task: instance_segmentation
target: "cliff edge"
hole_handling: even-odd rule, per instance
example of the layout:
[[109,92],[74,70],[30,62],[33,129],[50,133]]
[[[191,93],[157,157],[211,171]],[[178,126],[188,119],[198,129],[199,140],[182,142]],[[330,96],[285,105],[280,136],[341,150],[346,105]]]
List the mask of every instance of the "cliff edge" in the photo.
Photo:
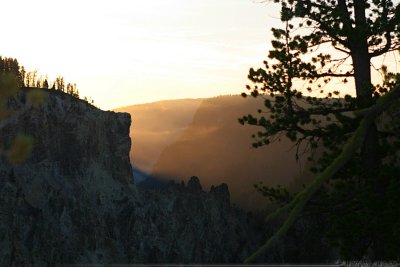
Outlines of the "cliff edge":
[[0,266],[23,266],[27,265],[52,266],[59,264],[120,264],[143,263],[214,263],[241,262],[257,245],[251,217],[230,205],[229,191],[226,185],[214,186],[210,192],[203,191],[198,178],[194,177],[185,185],[171,183],[166,190],[139,191],[133,183],[129,155],[131,145],[129,135],[131,119],[129,114],[102,111],[82,101],[60,92],[42,89],[45,102],[38,108],[26,107],[26,91],[39,89],[24,89],[8,103],[9,108],[18,111],[18,116],[7,121],[0,129],[0,135],[5,146],[9,146],[19,133],[32,135],[34,142],[34,148],[30,158],[19,165],[12,165],[4,158],[0,157]]

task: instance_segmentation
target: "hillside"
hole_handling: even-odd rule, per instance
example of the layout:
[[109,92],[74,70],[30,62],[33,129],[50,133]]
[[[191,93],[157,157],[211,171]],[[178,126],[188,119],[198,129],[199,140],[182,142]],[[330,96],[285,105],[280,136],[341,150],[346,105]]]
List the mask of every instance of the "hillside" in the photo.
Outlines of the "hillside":
[[[133,136],[133,163],[147,171],[152,170],[153,176],[164,177],[164,179],[184,180],[194,175],[199,177],[203,185],[207,188],[216,183],[228,183],[233,201],[247,208],[255,209],[264,208],[265,199],[257,194],[253,188],[253,184],[261,181],[269,185],[286,185],[291,183],[295,177],[304,176],[302,165],[295,161],[293,145],[285,138],[266,147],[255,149],[251,146],[252,140],[251,136],[259,129],[249,126],[243,126],[238,123],[238,118],[245,114],[254,113],[263,105],[260,99],[248,98],[244,99],[240,96],[222,96],[201,100],[179,100],[154,103],[117,110],[131,113],[133,124],[131,130],[131,136]],[[149,167],[155,162],[154,168]]]
[[197,109],[202,101],[202,99],[182,99],[180,100],[168,100],[145,104],[135,105],[116,109],[117,112],[126,112],[131,114],[132,122],[130,130],[130,134],[132,141],[132,147],[130,153],[131,160],[135,167],[139,169],[137,172],[151,173],[153,167],[164,148],[178,139],[183,130],[190,124]]
[[[131,145],[128,133],[131,121],[130,114],[102,111],[67,94],[52,90],[28,89],[22,90],[8,102],[8,107],[18,111],[13,119],[5,120],[0,129],[0,135],[6,148],[21,133],[29,134],[35,142],[31,156],[18,164],[11,164],[4,155],[0,157],[0,266],[34,266],[83,265],[99,266],[119,264],[184,263],[239,263],[260,245],[260,235],[254,225],[255,219],[239,209],[231,207],[229,190],[225,183],[215,187],[208,192],[203,191],[199,180],[194,176],[186,185],[170,183],[165,191],[147,191],[139,189],[133,184],[129,155]],[[45,102],[39,107],[29,104],[25,93],[40,90]]]
[[153,175],[184,180],[193,175],[200,177],[202,184],[208,188],[215,183],[225,183],[229,185],[233,201],[246,208],[263,208],[264,198],[255,193],[252,185],[261,181],[265,184],[272,185],[287,185],[292,182],[294,178],[302,175],[301,165],[296,162],[294,154],[295,150],[291,149],[293,144],[283,137],[281,142],[276,142],[268,146],[256,149],[251,146],[252,140],[251,135],[256,132],[257,128],[240,125],[237,120],[240,116],[250,113],[255,113],[261,106],[260,100],[251,98],[245,99],[239,96],[223,96],[204,100],[197,111],[192,122],[182,134],[178,140],[164,149],[153,169]]

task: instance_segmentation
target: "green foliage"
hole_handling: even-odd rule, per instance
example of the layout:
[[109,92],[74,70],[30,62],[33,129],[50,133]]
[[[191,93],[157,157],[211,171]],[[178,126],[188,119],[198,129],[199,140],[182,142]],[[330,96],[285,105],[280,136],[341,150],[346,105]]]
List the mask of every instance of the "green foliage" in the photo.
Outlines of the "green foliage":
[[[24,68],[19,66],[19,64],[17,60],[13,58],[8,58],[6,57],[4,58],[0,56],[0,73],[5,74],[11,74],[18,79],[17,80],[19,86],[23,86],[24,75]],[[22,70],[23,71],[21,74],[20,70]]]
[[[347,199],[343,209],[334,210],[330,217],[333,221],[333,227],[329,228],[328,234],[334,233],[334,238],[340,240],[341,244],[337,243],[340,247],[343,259],[350,260],[356,258],[361,259],[366,253],[366,251],[369,247],[367,240],[375,241],[378,238],[384,238],[381,233],[385,231],[386,235],[385,244],[390,246],[383,248],[374,248],[383,251],[385,259],[397,259],[398,254],[389,254],[388,252],[398,251],[400,244],[390,234],[398,232],[398,219],[390,216],[395,215],[391,209],[386,209],[386,203],[376,202],[376,199],[372,198],[370,192],[377,188],[366,188],[369,190],[362,190],[360,195],[355,195],[362,199]],[[295,222],[307,203],[316,193],[322,189],[324,184],[342,169],[345,165],[349,163],[362,146],[365,139],[369,131],[369,127],[380,114],[394,103],[398,99],[400,99],[400,85],[397,85],[391,92],[380,99],[375,106],[371,107],[361,121],[359,126],[356,130],[339,155],[329,165],[324,171],[319,174],[315,180],[302,191],[296,194],[295,198],[287,198],[288,194],[287,190],[272,190],[269,188],[263,191],[271,198],[281,200],[283,195],[284,199],[291,200],[288,204],[278,209],[267,217],[267,222],[290,209],[289,214],[285,222],[282,226],[266,243],[250,256],[246,259],[246,263],[252,262],[273,244],[278,238],[282,237]],[[393,182],[398,180],[398,175],[394,178],[392,174],[399,174],[399,168],[397,166],[391,170],[387,168],[385,170]],[[353,193],[341,188],[332,196],[337,197],[341,195],[347,197]],[[332,207],[332,198],[326,201],[327,195],[324,195],[324,204]],[[350,184],[350,187],[353,192],[359,187]],[[354,228],[349,232],[349,219]],[[382,221],[381,215],[383,211],[387,211]],[[342,181],[345,188],[350,183]],[[392,192],[393,186],[389,186],[389,192]],[[395,201],[394,206],[398,206],[399,203]],[[387,226],[390,228],[382,229],[382,226]],[[371,232],[378,236],[370,236]],[[389,202],[393,205],[392,197]],[[396,183],[393,187],[397,190]],[[364,184],[369,185],[368,180]],[[347,216],[344,220],[341,216]],[[395,200],[400,200],[396,196]],[[318,208],[318,212],[323,211]],[[388,243],[389,239],[393,242]],[[373,230],[379,230],[375,233]]]
[[[68,94],[76,98],[80,99],[80,95],[76,83],[66,83],[63,76],[58,76],[54,81],[50,81],[47,75],[39,75],[37,70],[27,72],[24,67],[19,65],[17,59],[11,58],[4,58],[0,56],[0,73],[6,73],[11,74],[16,77],[19,88],[39,88],[57,90]],[[94,100],[90,97],[84,97],[83,100],[94,106]],[[3,112],[0,106],[0,117]],[[33,96],[38,93],[35,92],[31,94]],[[35,101],[40,99],[35,97]]]
[[[331,1],[295,0],[278,1],[281,5],[281,19],[285,26],[283,29],[272,29],[273,36],[272,47],[263,68],[250,69],[248,78],[253,84],[247,86],[248,92],[241,95],[264,98],[265,110],[259,110],[257,115],[250,114],[239,119],[239,123],[257,126],[262,129],[255,135],[254,147],[267,145],[285,136],[297,145],[296,157],[306,154],[313,165],[311,170],[326,178],[314,182],[312,203],[302,209],[308,201],[310,189],[305,189],[293,197],[282,188],[258,187],[259,191],[279,204],[290,203],[273,213],[272,217],[286,211],[291,211],[285,227],[289,227],[299,213],[322,214],[332,222],[325,233],[340,250],[343,259],[360,259],[364,257],[374,260],[399,259],[392,251],[400,250],[399,243],[395,241],[397,223],[391,210],[394,204],[400,206],[398,199],[389,193],[400,176],[399,163],[399,105],[393,105],[384,113],[368,124],[362,143],[340,167],[327,176],[322,175],[341,157],[346,148],[345,144],[353,140],[369,113],[370,108],[383,96],[399,85],[399,74],[389,73],[385,65],[381,67],[383,79],[381,84],[371,85],[371,59],[400,48],[400,5],[394,5],[392,1],[345,0]],[[339,83],[347,84],[349,78],[354,79],[355,97],[341,93]],[[272,238],[282,235],[285,231],[281,231]]]
[[11,147],[10,148],[7,152],[7,159],[13,164],[19,164],[23,162],[28,159],[33,149],[33,139],[31,136],[23,135],[20,135],[16,136]]
[[[3,68],[0,74],[0,128],[3,127],[8,120],[18,117],[19,112],[23,112],[21,111],[9,110],[7,104],[9,99],[13,97],[18,93],[19,89],[19,77],[12,68]],[[8,161],[12,164],[19,164],[25,161],[30,155],[33,148],[33,141],[32,137],[22,134],[18,134],[13,140],[11,145],[7,149],[0,141],[0,155],[6,157]],[[16,68],[18,64],[16,60],[7,59],[2,62],[11,62],[14,64],[12,66]],[[7,64],[3,64],[3,66],[7,66]]]
[[[44,100],[44,95],[42,90],[27,90],[26,95],[26,103],[20,103],[21,109],[17,110],[10,109],[8,104],[10,99],[15,97],[21,88],[50,88],[48,78],[42,76],[38,77],[37,71],[30,72],[26,72],[24,67],[19,65],[18,60],[11,58],[6,58],[0,57],[0,128],[5,126],[9,120],[16,119],[29,108],[33,107],[35,108],[40,106]],[[32,151],[34,141],[31,136],[22,134],[16,135],[8,147],[0,142],[0,155],[5,157],[11,164],[19,164],[27,160]],[[53,88],[67,93],[74,97],[79,98],[79,93],[75,84],[68,83],[65,89],[64,78],[59,76],[53,84]]]
[[[340,253],[344,259],[361,258],[364,256],[373,257],[374,250],[383,250],[384,258],[388,260],[399,260],[400,238],[399,232],[400,220],[398,215],[400,210],[398,193],[400,189],[398,175],[400,171],[399,167],[385,166],[385,174],[381,173],[380,178],[385,179],[388,183],[385,193],[385,197],[380,200],[376,197],[374,198],[367,192],[373,192],[377,190],[368,183],[352,187],[350,183],[340,184],[342,195],[346,194],[346,198],[353,195],[358,197],[357,201],[352,197],[339,211],[338,216],[332,216],[330,221],[332,224],[327,234],[329,239],[340,248]],[[380,248],[374,247],[373,241],[378,238],[384,240],[384,247]],[[337,204],[339,196],[332,195],[335,199],[330,200]],[[344,236],[346,238],[338,238]]]
[[[13,58],[6,58],[0,57],[0,73],[4,73],[11,74],[17,79],[18,87],[39,88],[43,88],[47,89],[52,88],[69,94],[74,97],[79,98],[79,92],[77,88],[76,84],[69,83],[65,85],[64,77],[58,76],[54,82],[49,81],[47,76],[39,76],[37,71],[26,72],[25,68],[22,66],[20,66],[17,60]],[[52,84],[52,86],[49,85]]]
[[262,184],[262,182],[258,185],[254,185],[255,189],[263,195],[269,199],[269,201],[276,203],[282,206],[288,204],[293,198],[292,194],[285,188],[279,185],[276,187],[267,186]]

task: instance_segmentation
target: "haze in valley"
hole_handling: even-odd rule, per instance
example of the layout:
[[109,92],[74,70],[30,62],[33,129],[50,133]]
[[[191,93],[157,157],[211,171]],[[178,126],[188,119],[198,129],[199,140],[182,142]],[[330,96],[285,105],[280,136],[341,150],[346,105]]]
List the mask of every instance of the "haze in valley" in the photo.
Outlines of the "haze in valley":
[[268,201],[254,190],[253,185],[262,181],[265,185],[288,185],[293,184],[295,179],[304,181],[308,181],[311,177],[304,159],[296,163],[294,144],[285,138],[264,147],[256,149],[252,147],[253,140],[251,136],[259,130],[257,127],[243,126],[238,123],[238,118],[249,113],[255,114],[263,103],[260,99],[246,98],[236,95],[202,99],[192,99],[164,101],[122,108],[117,110],[131,113],[132,120],[131,133],[132,141],[131,160],[135,167],[144,172],[165,181],[171,180],[186,181],[192,176],[198,176],[204,189],[209,189],[211,185],[217,185],[221,183],[227,183],[234,203],[249,209],[264,209],[267,205]]

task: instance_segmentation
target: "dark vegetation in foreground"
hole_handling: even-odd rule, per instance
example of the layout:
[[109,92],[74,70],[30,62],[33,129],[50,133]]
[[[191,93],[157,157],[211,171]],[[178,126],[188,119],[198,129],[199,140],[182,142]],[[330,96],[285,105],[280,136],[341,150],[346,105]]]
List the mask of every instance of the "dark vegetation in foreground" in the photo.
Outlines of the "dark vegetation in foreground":
[[[300,156],[302,151],[310,151],[311,170],[317,174],[317,179],[295,194],[289,194],[285,188],[277,188],[262,185],[258,187],[259,191],[283,207],[268,215],[267,222],[281,214],[287,215],[282,227],[245,261],[250,262],[264,254],[275,240],[282,237],[299,216],[310,214],[313,219],[325,219],[321,232],[339,251],[343,260],[358,260],[365,259],[371,261],[400,260],[400,199],[396,192],[400,192],[400,138],[399,103],[400,74],[390,72],[386,66],[372,63],[375,58],[400,50],[400,4],[385,0],[348,0],[328,1],[306,0],[279,0],[282,28],[272,28],[272,47],[262,68],[250,68],[248,76],[251,82],[243,96],[262,97],[265,105],[256,115],[251,114],[241,117],[240,123],[258,126],[259,131],[254,135],[254,148],[268,145],[283,135],[296,143]],[[381,72],[382,79],[374,85],[371,76],[372,67]],[[353,96],[345,94],[342,90],[349,81],[354,81]],[[344,96],[345,101],[340,101],[339,96]],[[309,95],[305,95],[306,88]]]
[[[63,92],[51,90],[40,90],[45,101],[36,106],[29,104],[27,94],[37,90],[25,89],[14,95],[9,107],[22,112],[12,114],[17,119],[9,120],[0,127],[0,134],[6,148],[20,132],[30,134],[33,141],[28,157],[11,162],[8,157],[0,157],[0,266],[24,266],[28,265],[53,266],[60,264],[80,265],[175,263],[239,263],[261,244],[263,233],[273,230],[265,228],[261,220],[231,205],[228,187],[222,184],[204,191],[198,178],[193,177],[185,184],[170,183],[164,190],[140,190],[132,182],[132,171],[129,158],[130,144],[129,129],[131,121],[129,114],[102,111]],[[321,246],[315,247],[317,255],[298,248],[296,241],[302,243],[302,235],[294,235],[276,245],[272,252],[262,257],[259,262],[315,262],[336,260],[328,250],[323,250]],[[301,227],[294,232],[300,234],[306,231]],[[17,149],[17,155],[24,155],[26,151]]]

